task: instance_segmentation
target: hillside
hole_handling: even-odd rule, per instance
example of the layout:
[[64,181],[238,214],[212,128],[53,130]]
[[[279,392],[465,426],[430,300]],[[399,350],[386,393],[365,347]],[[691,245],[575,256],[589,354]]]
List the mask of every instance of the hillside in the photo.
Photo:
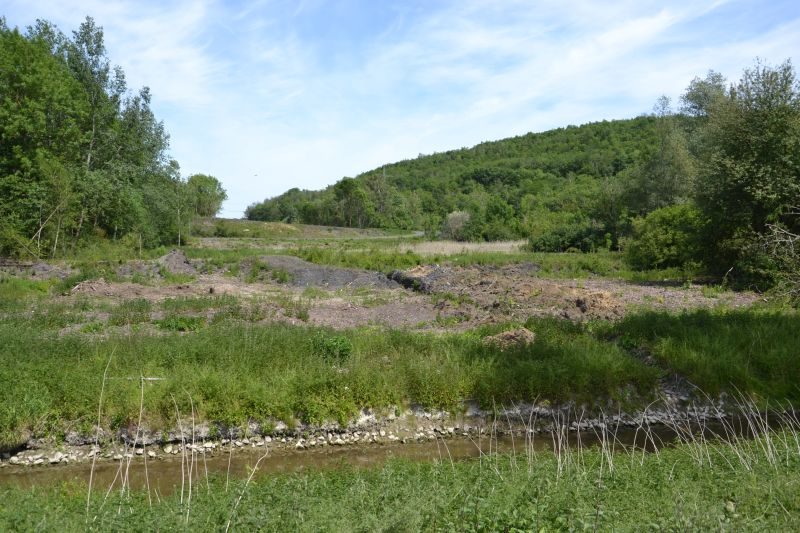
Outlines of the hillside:
[[[424,229],[432,234],[441,231],[459,240],[491,240],[538,235],[559,241],[543,247],[557,249],[571,247],[588,248],[605,244],[606,233],[613,233],[619,214],[613,211],[611,198],[639,175],[661,146],[664,133],[659,125],[669,119],[671,129],[689,118],[644,116],[626,120],[606,121],[534,133],[398,162],[365,172],[352,179],[346,178],[321,191],[290,190],[281,195],[250,206],[246,213],[248,219],[366,227]],[[632,201],[627,203],[631,212],[639,211]]]

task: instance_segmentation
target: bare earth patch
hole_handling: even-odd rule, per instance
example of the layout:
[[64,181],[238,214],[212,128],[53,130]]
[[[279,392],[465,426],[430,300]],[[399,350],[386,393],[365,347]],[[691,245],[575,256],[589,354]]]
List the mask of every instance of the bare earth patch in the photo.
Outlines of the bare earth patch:
[[[292,256],[265,256],[259,259],[271,269],[279,269],[288,273],[288,281],[278,282],[267,274],[254,282],[221,274],[196,274],[185,283],[167,283],[162,280],[146,285],[129,282],[109,282],[101,278],[79,283],[66,298],[93,296],[113,301],[141,298],[156,302],[171,298],[227,295],[248,300],[266,310],[258,320],[317,325],[342,329],[365,326],[443,330],[467,330],[483,324],[511,321],[523,322],[531,317],[555,317],[576,321],[597,319],[616,320],[635,310],[677,311],[724,306],[734,308],[752,305],[759,298],[755,293],[739,292],[704,293],[701,286],[680,287],[663,284],[640,284],[610,279],[569,280],[540,278],[535,264],[521,264],[500,266],[444,267],[433,265],[424,265],[392,274],[392,280],[377,272],[312,264]],[[174,252],[154,263],[171,272],[186,274],[198,271],[195,265],[180,254]]]

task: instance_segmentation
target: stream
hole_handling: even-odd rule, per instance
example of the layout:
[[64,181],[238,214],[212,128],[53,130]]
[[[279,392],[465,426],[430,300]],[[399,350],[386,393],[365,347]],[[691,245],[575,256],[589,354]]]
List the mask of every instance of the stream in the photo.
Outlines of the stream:
[[[553,451],[555,439],[549,434],[535,434],[529,443],[524,436],[481,437],[458,437],[417,442],[318,447],[306,450],[251,448],[236,449],[231,453],[227,449],[206,454],[195,452],[193,456],[192,474],[193,484],[204,483],[207,476],[229,476],[233,479],[247,477],[260,459],[255,477],[329,469],[345,466],[357,468],[377,468],[392,459],[426,462],[439,462],[459,461],[476,458],[482,454],[516,453],[524,456],[531,451]],[[127,468],[128,482],[131,489],[146,489],[149,481],[150,489],[164,495],[181,489],[182,481],[188,480],[191,453],[187,452],[185,461],[181,455],[162,455],[157,458],[135,456],[129,460],[98,460],[94,467],[93,486],[105,491],[112,485],[118,488]],[[0,487],[32,488],[58,486],[65,483],[88,484],[92,466],[90,461],[76,463],[33,467],[27,466],[10,466],[0,469]],[[632,446],[650,451],[657,447],[667,446],[677,441],[677,433],[666,427],[652,428],[652,440],[641,431],[621,427],[616,434],[617,448]],[[598,434],[593,431],[565,433],[566,444],[572,448],[598,446],[601,442]],[[705,430],[710,437],[724,433],[721,426],[708,425]]]

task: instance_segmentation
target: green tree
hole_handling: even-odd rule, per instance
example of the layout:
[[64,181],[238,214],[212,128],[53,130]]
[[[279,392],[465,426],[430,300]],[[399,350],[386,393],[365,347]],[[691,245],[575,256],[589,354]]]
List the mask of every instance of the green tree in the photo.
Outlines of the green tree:
[[741,80],[711,106],[703,133],[704,139],[700,170],[703,185],[697,188],[697,204],[710,221],[706,237],[707,263],[714,271],[723,272],[737,266],[741,277],[747,274],[744,252],[767,231],[770,224],[783,224],[791,230],[796,221],[787,215],[800,196],[800,90],[792,63],[788,60],[775,67],[759,62],[752,68],[745,70]]
[[191,199],[194,209],[194,213],[198,216],[210,217],[216,215],[221,208],[222,204],[227,198],[227,194],[219,180],[212,176],[204,174],[193,174],[187,179],[188,194]]

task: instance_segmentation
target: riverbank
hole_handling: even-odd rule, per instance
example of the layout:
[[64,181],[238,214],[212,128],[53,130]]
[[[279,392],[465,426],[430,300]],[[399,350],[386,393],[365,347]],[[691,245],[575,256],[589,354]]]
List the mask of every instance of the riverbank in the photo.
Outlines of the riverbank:
[[310,531],[379,531],[596,529],[600,530],[727,529],[741,531],[796,530],[800,525],[800,454],[794,430],[761,433],[754,439],[719,444],[697,438],[651,454],[602,444],[591,449],[561,447],[556,453],[538,452],[520,442],[513,453],[488,452],[470,461],[450,461],[443,447],[440,458],[432,463],[392,459],[382,467],[363,469],[348,467],[240,478],[216,474],[205,477],[202,460],[194,463],[194,476],[174,492],[107,487],[98,483],[90,494],[85,480],[42,489],[0,488],[0,526],[7,531],[57,527],[68,530],[195,530],[248,529]]

